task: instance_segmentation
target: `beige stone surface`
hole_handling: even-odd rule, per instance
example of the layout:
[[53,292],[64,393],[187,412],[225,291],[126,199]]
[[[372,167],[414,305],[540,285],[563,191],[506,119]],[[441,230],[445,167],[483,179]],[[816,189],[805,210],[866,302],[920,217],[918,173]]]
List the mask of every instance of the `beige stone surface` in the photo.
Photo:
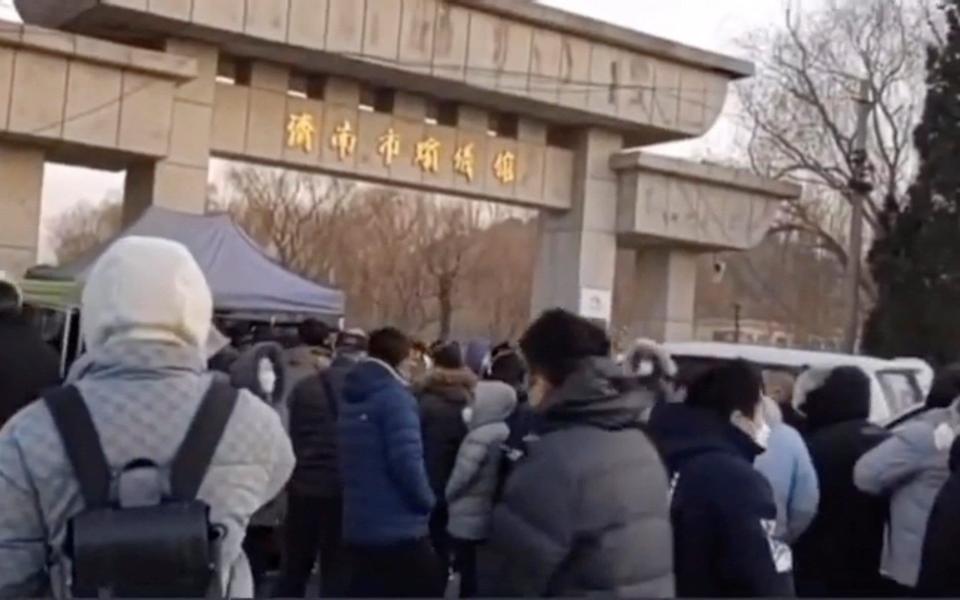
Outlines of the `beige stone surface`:
[[437,17],[438,5],[438,0],[402,0],[403,8],[398,59],[403,67],[412,71],[422,73],[430,73],[432,68],[435,27]]
[[[284,144],[283,153],[283,160],[292,165],[300,164],[314,168],[318,165],[322,142],[321,137],[321,127],[324,117],[324,104],[320,101],[287,96],[287,104],[284,124],[283,137]],[[304,115],[309,116],[316,131],[312,138],[312,148],[308,151],[301,146],[293,147],[289,146],[291,117],[296,116],[300,118]]]
[[676,127],[678,123],[681,90],[680,69],[677,65],[658,60],[655,65],[655,74],[654,107],[652,123],[657,126],[669,129]]
[[132,61],[131,57],[132,47],[120,45],[115,43],[86,36],[76,36],[74,45],[76,54],[81,57],[107,65],[116,66],[129,66]]
[[107,148],[116,146],[119,126],[122,86],[122,72],[116,69],[75,61],[70,64],[67,89],[67,100],[63,138],[68,141],[73,141]]
[[458,128],[482,133],[485,135],[488,132],[490,124],[490,113],[482,108],[464,104],[458,106]]
[[684,68],[681,72],[681,80],[680,85],[681,93],[678,120],[680,127],[696,132],[704,128],[706,124],[707,94],[707,78],[704,72],[688,68]]
[[469,41],[466,59],[466,72],[465,81],[471,85],[483,88],[496,88],[499,72],[502,68],[507,41],[508,24],[498,17],[486,13],[472,12],[469,19]]
[[[360,112],[359,116],[358,135],[358,146],[356,166],[357,173],[377,178],[389,178],[391,169],[386,163],[386,158],[378,154],[379,141],[393,126],[393,119],[389,114]],[[408,158],[412,152],[412,148],[416,140],[412,139],[406,139],[400,138],[400,154],[390,159],[393,164]]]
[[201,214],[205,213],[208,182],[208,172],[206,168],[198,168],[178,165],[167,162],[161,162],[156,165],[156,169],[153,205],[174,210],[196,214]]
[[147,4],[148,0],[107,0],[108,3],[117,6],[130,9],[132,10],[143,11],[147,10]]
[[464,129],[462,125],[457,134],[456,147],[463,148],[472,144],[474,159],[474,172],[472,180],[463,174],[457,174],[454,179],[454,188],[475,195],[482,194],[486,187],[486,180],[489,175],[489,171],[486,167],[490,162],[491,158],[488,152],[487,146],[490,139],[484,131]]
[[547,206],[560,209],[569,209],[572,205],[574,161],[574,153],[568,150],[554,147],[547,147],[545,159],[545,181],[543,201]]
[[67,33],[40,27],[29,25],[24,25],[22,31],[22,37],[23,43],[37,49],[48,50],[57,54],[65,54],[69,55],[73,53],[75,48],[74,35]]
[[192,19],[194,23],[227,31],[238,32],[243,31],[244,21],[245,3],[241,0],[194,0]]
[[62,136],[65,104],[65,95],[67,79],[67,61],[60,57],[28,51],[19,51],[15,58],[9,122],[8,128],[14,132],[49,138],[58,138]]
[[328,5],[326,47],[328,51],[356,55],[362,54],[363,45],[365,6],[365,0],[328,0]]
[[10,106],[11,90],[13,79],[13,71],[15,51],[12,49],[0,47],[0,127],[6,128],[7,126]]
[[433,76],[460,81],[464,80],[470,30],[471,15],[467,10],[441,1],[437,7],[433,56]]
[[245,26],[244,30],[247,34],[272,41],[283,42],[287,39],[288,16],[290,9],[289,0],[246,0]]
[[147,0],[149,12],[165,17],[179,20],[190,21],[193,0]]
[[649,57],[625,51],[622,54],[624,67],[622,99],[619,106],[621,117],[636,122],[648,122],[652,119],[655,77],[655,61]]
[[548,134],[548,128],[546,122],[528,118],[520,118],[518,126],[518,140],[546,146]]
[[422,119],[426,117],[427,113],[427,101],[423,96],[402,92],[397,92],[395,97],[393,114],[402,117],[414,119]]
[[604,44],[597,43],[592,46],[590,73],[590,82],[587,106],[591,111],[602,114],[618,114],[623,75],[620,62],[621,52],[617,49]]
[[507,182],[500,181],[496,176],[494,166],[498,156],[502,153],[512,153],[515,158],[518,154],[518,141],[506,138],[490,138],[487,145],[487,161],[483,168],[487,171],[485,181],[485,192],[494,196],[510,198],[516,197],[516,193],[517,181]]
[[120,129],[117,146],[121,149],[138,153],[156,156],[165,156],[168,150],[175,88],[172,81],[159,79],[132,72],[125,72],[123,78],[123,96],[120,120]]
[[515,193],[517,199],[525,203],[538,204],[542,203],[544,196],[546,160],[546,148],[545,144],[521,142],[518,145],[517,161],[518,169],[518,176]]
[[245,153],[250,87],[218,84],[213,118],[212,133],[212,147],[217,151],[235,155]]
[[358,111],[355,104],[351,106],[337,104],[327,101],[325,105],[325,114],[321,128],[322,133],[320,139],[320,162],[323,167],[331,170],[352,172],[356,169],[357,152],[341,157],[337,150],[332,146],[332,140],[335,130],[346,122],[356,136],[358,127]]
[[637,252],[634,275],[640,284],[636,286],[636,304],[645,308],[636,326],[638,335],[662,341],[679,342],[693,340],[693,332],[697,263],[697,254],[669,248],[646,248]]
[[286,94],[289,88],[290,72],[290,68],[285,65],[264,61],[255,61],[252,66],[251,79],[251,87],[259,89],[272,91]]
[[559,85],[563,38],[558,32],[541,29],[534,29],[532,38],[529,85],[529,95],[539,100],[552,103],[557,101]]
[[284,142],[286,138],[286,94],[277,92],[253,88],[250,93],[246,150],[253,157],[270,160],[278,160],[282,157]]
[[176,94],[178,98],[211,105],[214,101],[215,83],[219,58],[219,49],[213,45],[189,40],[175,39],[169,39],[166,44],[167,52],[176,56],[186,57],[195,61],[197,73],[196,77],[178,86]]
[[398,60],[400,39],[400,27],[402,23],[402,14],[403,4],[402,0],[366,0],[366,15],[364,28],[363,51],[364,57],[371,57],[375,59],[382,59],[393,65]]
[[356,108],[360,99],[360,87],[357,82],[337,77],[331,77],[327,80],[324,97],[327,102]]
[[593,130],[588,134],[586,134],[582,143],[582,151],[585,155],[587,174],[589,178],[604,179],[616,181],[616,174],[610,167],[611,157],[622,150],[624,143],[622,135],[615,132],[604,130]]
[[172,162],[182,165],[206,168],[209,162],[211,141],[211,133],[213,117],[213,106],[202,105],[182,100],[176,100],[174,104],[173,118],[168,159]]
[[533,32],[532,28],[526,24],[508,21],[504,21],[500,29],[499,50],[498,56],[502,57],[498,65],[497,89],[512,95],[523,96],[528,93],[531,52]]
[[561,105],[576,108],[582,108],[587,105],[591,68],[591,44],[584,40],[571,36],[563,36],[560,65],[560,82],[558,96],[558,100]]
[[292,45],[320,50],[325,48],[328,0],[290,0],[290,16],[288,28],[288,42]]
[[455,180],[454,163],[454,158],[457,146],[457,130],[453,128],[440,126],[424,126],[424,137],[432,137],[440,142],[440,150],[439,171],[435,173],[423,172],[422,179],[424,184],[445,189],[453,189]]
[[26,251],[35,255],[39,234],[40,216],[44,163],[44,155],[42,150],[0,142],[0,179],[3,183],[0,189],[0,247]]
[[411,119],[395,118],[392,125],[403,140],[409,140],[406,146],[406,150],[391,167],[391,176],[399,182],[418,184],[423,180],[423,174],[419,166],[414,163],[414,153],[415,144],[425,139],[425,125],[421,119]]

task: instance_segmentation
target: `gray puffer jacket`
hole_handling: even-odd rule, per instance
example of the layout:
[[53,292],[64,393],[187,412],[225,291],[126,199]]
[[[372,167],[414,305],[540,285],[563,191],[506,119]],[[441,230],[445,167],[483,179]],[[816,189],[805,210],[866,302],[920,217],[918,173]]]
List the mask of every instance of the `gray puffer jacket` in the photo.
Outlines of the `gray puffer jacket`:
[[494,498],[499,480],[503,445],[511,433],[505,422],[517,407],[517,395],[513,388],[503,383],[485,380],[477,385],[468,425],[470,430],[458,452],[455,466],[446,488],[446,497],[449,509],[448,531],[452,537],[464,540],[479,541],[486,540],[489,534]]
[[937,496],[949,477],[950,439],[937,445],[935,433],[942,425],[948,437],[960,433],[960,400],[948,408],[930,410],[895,430],[892,437],[863,456],[856,465],[854,475],[855,484],[863,492],[875,495],[890,495],[890,519],[884,541],[881,573],[908,587],[915,587],[918,579],[927,524]]
[[497,561],[488,581],[481,581],[481,594],[517,597],[608,595],[657,598],[674,596],[673,543],[668,500],[668,480],[660,456],[639,423],[644,406],[639,395],[630,392],[621,371],[610,359],[596,357],[583,360],[578,369],[537,408],[543,416],[539,426],[540,439],[529,446],[527,456],[516,464],[507,480],[502,502],[495,509],[489,547]]

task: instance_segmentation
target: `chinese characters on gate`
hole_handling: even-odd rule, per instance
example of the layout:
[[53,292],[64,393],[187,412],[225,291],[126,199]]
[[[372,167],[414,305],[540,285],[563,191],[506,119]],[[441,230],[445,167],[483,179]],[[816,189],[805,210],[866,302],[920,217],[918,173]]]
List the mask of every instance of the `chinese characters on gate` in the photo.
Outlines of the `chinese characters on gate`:
[[[296,113],[289,116],[287,127],[287,147],[309,153],[313,152],[319,129],[312,114],[306,113]],[[440,172],[442,163],[445,159],[444,151],[440,140],[428,135],[412,145],[413,163],[425,173],[435,174]],[[328,143],[340,161],[344,161],[353,156],[357,149],[358,137],[351,120],[344,120],[335,127]],[[455,173],[470,182],[474,181],[476,174],[476,145],[471,142],[458,146],[450,158]],[[517,156],[513,151],[503,150],[496,155],[491,164],[491,171],[496,180],[505,185],[513,183],[517,180]],[[386,166],[390,167],[401,154],[404,147],[400,134],[391,126],[378,138],[376,151]]]

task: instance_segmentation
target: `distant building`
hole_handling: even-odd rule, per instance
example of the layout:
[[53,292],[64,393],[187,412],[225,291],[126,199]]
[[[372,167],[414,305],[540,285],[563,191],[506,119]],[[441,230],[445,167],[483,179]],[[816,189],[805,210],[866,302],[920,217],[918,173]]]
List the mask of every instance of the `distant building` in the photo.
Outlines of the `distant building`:
[[797,327],[777,321],[745,318],[740,320],[739,327],[735,320],[730,318],[703,318],[697,320],[695,326],[695,337],[696,341],[735,343],[790,348],[829,351],[839,350],[843,333],[839,331],[830,336],[816,335],[797,331]]

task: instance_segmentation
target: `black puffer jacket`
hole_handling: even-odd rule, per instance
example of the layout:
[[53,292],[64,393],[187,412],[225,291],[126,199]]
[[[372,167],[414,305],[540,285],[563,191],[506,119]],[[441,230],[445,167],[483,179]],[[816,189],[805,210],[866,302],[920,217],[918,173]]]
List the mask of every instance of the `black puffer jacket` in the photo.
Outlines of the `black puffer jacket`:
[[799,409],[805,416],[805,437],[818,478],[821,492],[818,512],[811,525],[794,546],[795,578],[799,595],[846,597],[883,595],[887,587],[879,575],[880,561],[883,545],[883,533],[888,511],[888,499],[869,496],[856,488],[853,479],[854,467],[861,456],[889,437],[889,433],[867,421],[870,409],[870,384],[866,376],[857,368],[840,368],[834,370],[813,390],[796,400]]
[[59,367],[59,358],[56,352],[43,341],[38,333],[28,322],[18,317],[0,318],[0,427],[21,409],[35,400],[48,388],[57,386],[60,380]]
[[950,468],[951,474],[947,482],[940,491],[930,516],[924,541],[920,574],[916,591],[918,597],[960,597],[960,553],[957,548],[960,541],[960,438],[951,446],[950,459]]
[[318,374],[306,377],[293,389],[289,401],[291,440],[298,461],[289,485],[291,489],[301,494],[326,498],[337,497],[342,494],[337,437],[337,421],[346,376],[357,363],[357,357],[340,353],[329,368]]
[[678,597],[785,597],[793,595],[790,549],[774,539],[777,511],[772,490],[766,479],[753,468],[752,462],[763,450],[744,433],[712,412],[678,403],[661,403],[652,412],[649,430],[663,452],[674,485],[671,514],[676,546],[675,561]]
[[609,359],[591,358],[545,401],[539,439],[529,445],[528,455],[514,467],[508,479],[501,504],[495,510],[490,544],[491,574],[481,584],[483,594],[524,597],[612,594],[625,597],[672,597],[674,592],[672,538],[669,516],[667,476],[660,457],[640,425],[641,404],[638,395],[627,393],[617,367]]
[[436,368],[428,374],[417,390],[421,414],[421,423],[424,454],[428,476],[435,495],[439,498],[444,498],[446,486],[454,467],[460,446],[467,434],[467,428],[463,418],[463,410],[472,402],[473,392],[477,382],[476,376],[466,368],[453,370]]

